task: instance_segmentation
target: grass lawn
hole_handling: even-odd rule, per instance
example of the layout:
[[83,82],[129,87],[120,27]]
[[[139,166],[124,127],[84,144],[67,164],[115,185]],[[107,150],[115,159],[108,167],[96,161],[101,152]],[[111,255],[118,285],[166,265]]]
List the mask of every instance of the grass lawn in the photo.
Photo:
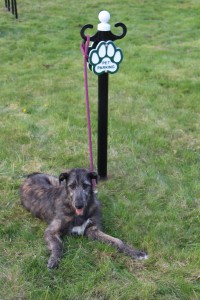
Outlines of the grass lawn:
[[[15,20],[13,16],[5,10],[3,0],[0,9],[0,300],[91,300],[96,299],[131,300],[172,299],[191,300],[200,299],[200,152],[200,0],[153,0],[105,1],[70,1],[56,0],[36,1],[18,0],[19,20]],[[103,205],[103,225],[107,233],[119,237],[139,249],[149,251],[149,260],[136,262],[118,253],[109,246],[81,238],[64,237],[64,252],[59,269],[48,272],[46,265],[49,256],[43,237],[46,225],[33,217],[20,206],[18,190],[24,175],[36,171],[59,175],[65,168],[89,166],[83,80],[83,61],[80,49],[80,28],[87,23],[93,24],[95,28],[87,31],[91,35],[95,33],[98,13],[104,8],[111,13],[111,30],[120,35],[121,29],[113,27],[116,22],[127,24],[128,32],[126,37],[114,43],[123,50],[124,59],[117,74],[109,76],[109,125],[108,168],[109,180],[99,183],[99,197]],[[96,155],[97,121],[97,76],[90,72],[89,81],[94,150]]]

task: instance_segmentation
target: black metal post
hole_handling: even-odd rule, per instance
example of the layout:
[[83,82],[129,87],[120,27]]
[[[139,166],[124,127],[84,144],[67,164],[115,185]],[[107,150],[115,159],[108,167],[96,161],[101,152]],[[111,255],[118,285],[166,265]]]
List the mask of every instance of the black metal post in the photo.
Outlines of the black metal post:
[[108,73],[104,73],[98,76],[98,152],[97,161],[98,173],[101,179],[106,179],[107,177],[107,149],[108,141],[107,143],[108,137]]
[[11,0],[11,9],[13,16],[15,12],[14,9],[14,0]]
[[17,8],[17,4],[16,0],[14,0],[14,6],[15,18],[18,19],[18,13]]
[[10,10],[10,0],[8,0],[7,2],[7,6],[9,12]]
[[[101,179],[107,179],[107,149],[108,141],[107,143],[108,135],[108,73],[104,73],[98,76],[98,146],[97,161],[98,173]],[[95,35],[90,37],[90,41],[93,42],[92,48],[95,49],[100,41],[114,41],[118,39],[122,39],[126,35],[127,29],[124,24],[120,22],[115,24],[115,27],[122,27],[122,35],[117,35],[113,34],[110,30],[98,30]],[[93,25],[87,24],[82,27],[80,34],[84,41],[88,40],[84,32],[89,28],[93,28]]]

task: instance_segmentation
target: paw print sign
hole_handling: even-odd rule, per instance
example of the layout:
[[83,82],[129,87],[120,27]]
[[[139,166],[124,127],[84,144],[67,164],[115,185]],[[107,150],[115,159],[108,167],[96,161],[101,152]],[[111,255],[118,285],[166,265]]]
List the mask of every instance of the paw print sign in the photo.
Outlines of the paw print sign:
[[88,60],[89,64],[89,68],[96,74],[99,75],[105,73],[115,73],[117,72],[119,68],[119,64],[120,64],[123,58],[123,55],[121,49],[117,48],[113,42],[111,41],[101,41],[97,46],[97,48],[91,50],[89,54],[89,58]]

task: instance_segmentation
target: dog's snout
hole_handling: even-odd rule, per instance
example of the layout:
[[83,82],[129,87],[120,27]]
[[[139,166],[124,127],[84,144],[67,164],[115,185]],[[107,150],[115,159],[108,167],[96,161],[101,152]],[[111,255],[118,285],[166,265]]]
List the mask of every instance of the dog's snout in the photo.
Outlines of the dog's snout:
[[84,208],[85,204],[85,196],[82,190],[79,188],[80,189],[76,189],[74,192],[74,205],[76,209],[80,209]]
[[77,203],[79,204],[75,204],[75,205],[77,209],[81,209],[85,206],[82,204],[81,204]]

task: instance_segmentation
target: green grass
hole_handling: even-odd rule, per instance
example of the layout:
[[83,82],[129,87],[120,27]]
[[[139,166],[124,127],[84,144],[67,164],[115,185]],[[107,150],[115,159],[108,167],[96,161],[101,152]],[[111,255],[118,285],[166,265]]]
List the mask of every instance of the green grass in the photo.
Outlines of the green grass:
[[[199,221],[200,183],[199,179],[200,161],[200,51],[200,4],[198,0],[112,1],[75,1],[22,1],[18,0],[19,21],[15,20],[2,6],[0,10],[0,197],[0,300],[43,300],[108,299],[134,300],[169,299],[194,300],[200,298],[200,227]],[[99,183],[99,197],[103,204],[103,224],[106,232],[119,237],[138,248],[147,250],[151,258],[144,262],[136,262],[118,253],[110,247],[81,238],[76,239],[69,237],[64,238],[64,253],[59,269],[49,272],[46,267],[48,255],[42,235],[46,225],[33,217],[20,206],[18,190],[24,175],[34,171],[58,174],[66,168],[89,165],[83,82],[83,62],[79,47],[81,40],[79,31],[84,24],[90,23],[96,26],[87,32],[92,35],[96,32],[97,16],[102,9],[110,10],[112,31],[119,35],[121,31],[113,26],[118,22],[124,22],[128,28],[127,37],[114,43],[123,50],[124,58],[118,73],[109,77],[109,127],[108,166],[109,180]],[[89,81],[94,148],[96,155],[97,121],[97,76],[89,72]]]

